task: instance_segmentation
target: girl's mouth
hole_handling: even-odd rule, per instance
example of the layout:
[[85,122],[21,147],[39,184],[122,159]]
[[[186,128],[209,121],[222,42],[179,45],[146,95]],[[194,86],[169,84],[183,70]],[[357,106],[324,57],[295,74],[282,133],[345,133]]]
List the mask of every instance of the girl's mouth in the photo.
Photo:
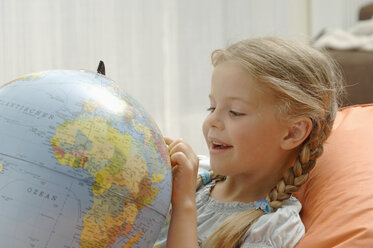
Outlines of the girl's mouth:
[[215,150],[215,149],[218,150],[222,150],[231,148],[234,147],[230,145],[217,142],[211,142],[212,146],[210,147]]

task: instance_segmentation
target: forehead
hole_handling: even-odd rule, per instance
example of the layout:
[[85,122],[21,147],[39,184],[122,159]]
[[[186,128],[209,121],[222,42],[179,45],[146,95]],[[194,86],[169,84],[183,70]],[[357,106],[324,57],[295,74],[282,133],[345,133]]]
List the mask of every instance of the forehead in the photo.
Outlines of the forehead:
[[251,97],[259,95],[259,88],[258,83],[254,77],[252,76],[240,66],[238,64],[231,62],[225,62],[216,66],[214,70],[212,75],[211,90],[211,95],[221,95],[229,97]]

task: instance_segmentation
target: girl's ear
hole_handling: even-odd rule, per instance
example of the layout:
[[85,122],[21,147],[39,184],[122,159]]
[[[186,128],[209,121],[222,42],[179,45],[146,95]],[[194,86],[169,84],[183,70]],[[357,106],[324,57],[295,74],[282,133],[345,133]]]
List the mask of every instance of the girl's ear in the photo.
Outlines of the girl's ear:
[[289,124],[289,127],[286,132],[281,142],[281,148],[285,150],[291,150],[295,148],[301,144],[309,135],[312,129],[312,122],[310,118],[304,118],[297,119]]

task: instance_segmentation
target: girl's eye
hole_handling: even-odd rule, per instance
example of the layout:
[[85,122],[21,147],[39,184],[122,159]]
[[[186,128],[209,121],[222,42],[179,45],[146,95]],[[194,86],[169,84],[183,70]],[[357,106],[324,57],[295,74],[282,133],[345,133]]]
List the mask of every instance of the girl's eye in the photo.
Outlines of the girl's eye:
[[234,117],[239,116],[241,116],[245,114],[241,113],[231,110],[230,112],[229,110],[229,114]]
[[216,107],[210,107],[206,110],[211,113],[214,112],[215,108]]

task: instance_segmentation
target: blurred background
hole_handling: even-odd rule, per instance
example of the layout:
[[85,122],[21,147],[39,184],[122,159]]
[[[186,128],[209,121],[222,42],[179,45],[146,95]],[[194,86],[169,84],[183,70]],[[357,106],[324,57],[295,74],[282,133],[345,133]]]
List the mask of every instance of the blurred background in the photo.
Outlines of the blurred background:
[[212,67],[210,61],[210,54],[214,49],[221,48],[241,39],[269,35],[274,35],[307,43],[311,43],[325,28],[347,29],[357,22],[360,7],[370,2],[369,0],[0,0],[0,85],[25,74],[52,69],[81,69],[95,71],[100,60],[105,62],[107,76],[115,81],[141,103],[154,119],[164,135],[176,138],[181,137],[190,143],[198,154],[207,154],[201,129],[209,104],[208,97]]

